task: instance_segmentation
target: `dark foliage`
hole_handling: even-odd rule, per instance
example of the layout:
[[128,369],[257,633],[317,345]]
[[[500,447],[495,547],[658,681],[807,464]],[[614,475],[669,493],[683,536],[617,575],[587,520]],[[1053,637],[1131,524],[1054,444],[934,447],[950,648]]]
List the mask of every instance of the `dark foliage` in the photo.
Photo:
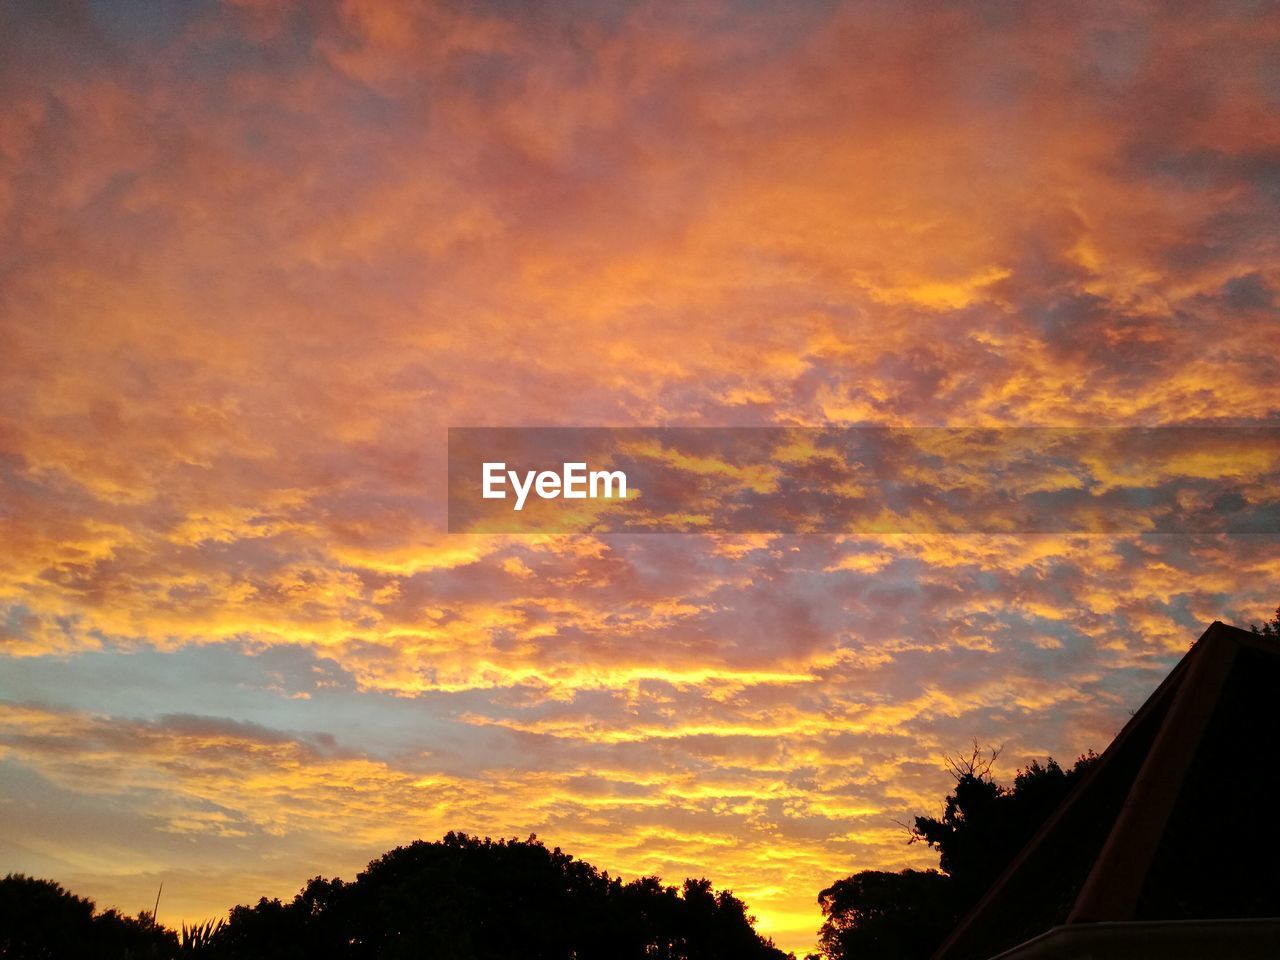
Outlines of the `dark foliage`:
[[1255,624],[1250,625],[1252,632],[1258,635],[1280,639],[1280,607],[1277,607],[1274,618],[1270,621],[1265,622],[1261,627]]
[[1036,761],[1017,773],[1011,788],[1002,787],[991,778],[989,762],[983,763],[976,752],[970,758],[955,765],[956,786],[946,800],[941,818],[916,817],[911,839],[921,841],[940,851],[940,868],[950,877],[963,910],[981,896],[1049,816],[1079,778],[1097,759],[1093,753],[1080,757],[1072,769],[1064,771],[1052,757],[1043,765]]
[[113,909],[96,914],[94,902],[69,893],[57,883],[10,873],[0,881],[0,957],[4,960],[78,960],[83,957],[98,960],[160,960],[174,956],[178,946],[177,936],[156,923],[145,911],[135,918],[122,915]]
[[[158,953],[118,953],[105,948],[116,922],[138,924],[111,913],[92,918],[92,905],[45,881],[18,880],[32,887],[19,898],[6,892],[0,899],[0,929],[25,938],[0,949],[2,960],[75,957],[206,957],[224,960],[392,960],[426,958],[449,960],[782,960],[787,956],[757,934],[742,902],[726,891],[715,891],[708,880],[686,880],[681,890],[649,877],[625,883],[531,837],[528,841],[480,839],[452,832],[439,842],[417,842],[391,851],[375,861],[352,882],[314,877],[290,902],[262,899],[254,906],[235,906],[227,922],[185,930],[180,944],[174,933],[152,926]],[[31,916],[27,926],[7,924],[10,913]]]
[[836,882],[819,894],[819,902],[826,920],[820,932],[822,950],[827,957],[854,957],[870,960],[927,957],[951,928],[955,914],[954,897],[949,878],[935,871],[905,870],[899,873],[864,871]]
[[820,935],[824,955],[832,960],[877,960],[890,957],[911,960],[928,958],[955,924],[1007,866],[1097,758],[1091,752],[1066,771],[1052,758],[1042,765],[1037,760],[1018,772],[1010,788],[994,782],[990,769],[999,751],[985,757],[976,747],[970,756],[950,762],[956,782],[940,817],[916,817],[908,842],[923,842],[939,851],[942,873],[906,871],[896,874],[866,870],[837,882],[818,895],[825,919]]
[[235,907],[227,925],[214,940],[217,956],[271,960],[324,957],[357,958],[447,957],[455,960],[637,958],[676,960],[780,959],[784,956],[756,934],[741,902],[727,892],[714,892],[707,880],[687,880],[681,892],[652,878],[625,883],[531,837],[528,841],[480,839],[450,832],[442,841],[397,848],[375,861],[352,883],[315,877],[289,904],[263,899],[254,907]]

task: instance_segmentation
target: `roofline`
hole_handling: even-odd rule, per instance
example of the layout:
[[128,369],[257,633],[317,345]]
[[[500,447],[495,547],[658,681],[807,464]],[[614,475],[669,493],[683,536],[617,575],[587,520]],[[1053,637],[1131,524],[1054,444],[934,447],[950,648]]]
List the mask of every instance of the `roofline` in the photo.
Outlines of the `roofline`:
[[991,960],[1066,960],[1087,956],[1093,960],[1134,960],[1138,958],[1151,958],[1224,956],[1240,960],[1269,960],[1274,957],[1276,943],[1280,941],[1280,918],[1229,918],[1223,919],[1163,921],[1108,921],[1055,927],[996,956]]
[[1213,622],[1196,644],[1198,655],[1184,658],[1191,663],[1114,821],[1109,834],[1067,918],[1067,923],[1132,919],[1145,879],[1185,779],[1240,647],[1220,621]]
[[964,916],[932,956],[931,960],[943,960],[972,924],[1013,878],[1049,834],[1088,790],[1097,776],[1114,758],[1136,729],[1167,697],[1174,695],[1198,650],[1203,649],[1208,638],[1215,635],[1255,649],[1272,649],[1248,631],[1215,620],[1210,624],[1169,673],[1130,718],[1099,757],[1098,762],[1085,774],[974,906]]

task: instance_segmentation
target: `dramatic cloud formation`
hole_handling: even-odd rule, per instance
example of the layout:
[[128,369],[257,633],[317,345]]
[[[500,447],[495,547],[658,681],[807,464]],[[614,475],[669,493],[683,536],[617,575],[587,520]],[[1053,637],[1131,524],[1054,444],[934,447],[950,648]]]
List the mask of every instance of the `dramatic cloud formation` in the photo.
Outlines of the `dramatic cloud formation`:
[[1280,541],[1274,536],[470,536],[445,533],[447,427],[494,425],[1276,426],[1279,420],[1280,16],[1263,4],[981,3],[406,4],[243,0],[166,5],[68,1],[0,6],[0,847],[7,868],[49,876],[130,911],[148,905],[162,877],[169,920],[202,918],[264,893],[286,895],[315,873],[348,875],[390,845],[450,829],[539,836],[615,871],[710,876],[743,897],[783,946],[812,945],[818,889],[854,869],[929,864],[894,821],[933,809],[949,782],[941,759],[977,739],[1005,746],[1009,769],[1031,757],[1101,748],[1208,620],[1259,621],[1280,601]]

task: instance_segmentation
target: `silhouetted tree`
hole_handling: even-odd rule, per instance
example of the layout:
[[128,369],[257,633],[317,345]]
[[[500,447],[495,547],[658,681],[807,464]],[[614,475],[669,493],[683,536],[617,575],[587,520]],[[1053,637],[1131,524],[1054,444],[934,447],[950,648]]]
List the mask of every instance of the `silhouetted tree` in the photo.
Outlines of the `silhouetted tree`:
[[173,956],[178,946],[177,937],[170,931],[156,924],[150,914],[144,912],[134,919],[111,909],[97,915],[93,901],[72,894],[55,882],[10,873],[0,881],[0,957],[4,960],[77,960],[82,957],[97,960],[162,960]]
[[482,839],[452,832],[436,843],[417,842],[391,851],[371,863],[353,882],[313,877],[289,903],[262,898],[255,906],[235,906],[226,924],[212,921],[184,930],[182,938],[155,924],[148,913],[132,919],[111,911],[95,916],[92,902],[74,896],[55,883],[12,875],[0,882],[0,960],[165,960],[183,956],[220,960],[395,960],[430,957],[445,960],[784,960],[788,957],[757,933],[742,901],[704,879],[689,879],[680,890],[649,876],[626,883],[531,837],[527,841]]
[[1260,627],[1255,624],[1250,625],[1252,632],[1259,635],[1280,639],[1280,607],[1277,607],[1274,618],[1270,621],[1265,622]]
[[1092,752],[1079,758],[1073,767],[1066,771],[1051,757],[1044,764],[1034,761],[1016,774],[1011,788],[998,785],[990,774],[999,750],[983,752],[976,745],[970,755],[947,760],[956,783],[939,817],[915,817],[907,842],[924,842],[939,852],[941,872],[908,870],[897,874],[866,870],[837,882],[818,895],[825,920],[820,932],[823,954],[831,960],[874,960],[891,957],[911,960],[928,958],[961,916],[976,902],[1067,794],[1081,775],[1098,759]]
[[249,960],[292,960],[296,958],[339,958],[350,960],[440,957],[452,960],[728,960],[783,960],[784,955],[756,933],[742,902],[726,891],[715,892],[707,880],[687,880],[681,892],[650,877],[626,883],[537,840],[489,840],[451,832],[440,841],[399,847],[375,861],[351,883],[315,877],[289,904],[263,899],[255,907],[235,907],[225,928],[214,936],[211,956]]
[[1057,806],[1078,779],[1097,759],[1092,752],[1079,758],[1073,768],[1064,771],[1052,757],[1043,765],[1034,760],[1016,775],[1011,789],[996,784],[990,772],[998,750],[987,760],[976,747],[969,757],[950,762],[956,783],[952,793],[947,796],[941,818],[916,817],[910,842],[924,842],[940,852],[940,868],[952,879],[958,901],[964,910],[981,896]]
[[858,958],[862,960],[896,960],[900,958],[927,957],[946,934],[955,920],[954,894],[948,877],[935,871],[905,870],[901,872],[864,871],[836,882],[819,894],[819,902],[826,920],[820,932],[821,947],[826,956],[834,958]]

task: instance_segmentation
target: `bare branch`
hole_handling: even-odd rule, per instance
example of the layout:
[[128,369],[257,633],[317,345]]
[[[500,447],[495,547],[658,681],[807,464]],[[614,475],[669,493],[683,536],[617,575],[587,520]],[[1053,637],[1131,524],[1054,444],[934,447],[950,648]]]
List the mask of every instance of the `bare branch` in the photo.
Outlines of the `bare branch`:
[[1004,749],[1004,745],[984,748],[974,739],[971,753],[967,756],[946,757],[945,761],[952,776],[957,782],[968,777],[980,780],[989,778],[996,761]]

